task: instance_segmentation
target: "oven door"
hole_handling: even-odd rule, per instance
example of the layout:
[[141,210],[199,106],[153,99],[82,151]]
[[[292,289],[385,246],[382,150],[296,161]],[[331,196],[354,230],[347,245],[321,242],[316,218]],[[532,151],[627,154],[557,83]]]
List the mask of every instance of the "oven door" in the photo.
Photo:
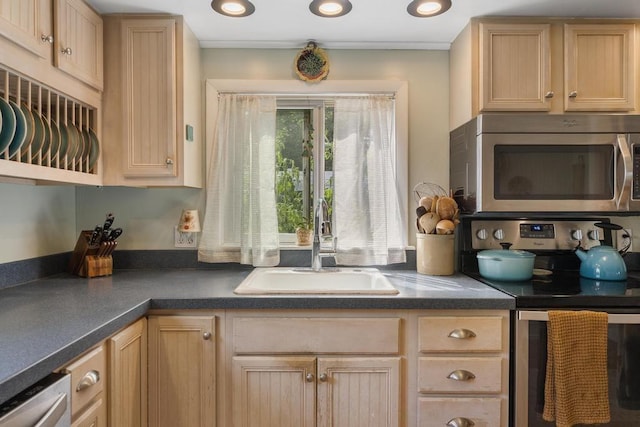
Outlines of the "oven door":
[[630,210],[633,162],[631,153],[630,136],[626,134],[582,134],[482,134],[478,136],[479,154],[483,157],[477,172],[477,181],[482,183],[479,190],[477,211],[489,212],[609,212]]
[[[512,425],[534,427],[554,427],[555,423],[544,421],[542,415],[544,404],[544,387],[547,355],[547,326],[548,314],[544,311],[518,311],[517,316],[515,367],[515,392],[513,397],[515,404],[515,421]],[[640,424],[640,314],[609,314],[608,343],[608,374],[611,423],[599,425],[611,427],[626,427]]]

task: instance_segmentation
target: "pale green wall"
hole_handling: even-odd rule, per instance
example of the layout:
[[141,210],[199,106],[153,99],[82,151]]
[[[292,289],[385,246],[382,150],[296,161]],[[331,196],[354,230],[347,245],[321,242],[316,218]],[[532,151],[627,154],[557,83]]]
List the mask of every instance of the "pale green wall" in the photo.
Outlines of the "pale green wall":
[[[116,214],[116,225],[126,230],[119,243],[121,249],[173,249],[173,229],[183,208],[198,208],[203,213],[205,191],[189,189],[151,189],[78,187],[75,193],[72,186],[60,189],[26,187],[18,184],[0,185],[0,196],[3,208],[0,213],[1,229],[13,237],[9,244],[0,246],[0,262],[5,262],[72,250],[79,230],[92,228],[103,220],[107,211]],[[354,50],[329,50],[331,68],[328,79],[343,80],[373,80],[390,79],[407,81],[409,86],[409,187],[420,181],[432,181],[446,187],[448,183],[448,118],[449,56],[447,51]],[[296,79],[292,66],[297,50],[202,49],[202,73],[203,79]],[[46,238],[36,238],[42,227],[39,223],[43,218],[65,218],[65,227],[52,230],[44,230]],[[5,206],[14,208],[13,213],[7,214]],[[60,198],[62,202],[52,203],[51,198]]]

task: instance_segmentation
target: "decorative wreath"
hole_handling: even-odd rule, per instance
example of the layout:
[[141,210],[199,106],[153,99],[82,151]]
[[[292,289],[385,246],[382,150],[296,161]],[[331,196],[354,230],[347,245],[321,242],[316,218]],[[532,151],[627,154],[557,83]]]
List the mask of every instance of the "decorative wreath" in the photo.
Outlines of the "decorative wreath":
[[296,57],[294,62],[294,66],[296,73],[301,80],[309,82],[317,82],[326,78],[329,72],[329,62],[328,57],[324,50],[320,48],[318,48],[315,42],[309,42],[306,47],[301,50]]

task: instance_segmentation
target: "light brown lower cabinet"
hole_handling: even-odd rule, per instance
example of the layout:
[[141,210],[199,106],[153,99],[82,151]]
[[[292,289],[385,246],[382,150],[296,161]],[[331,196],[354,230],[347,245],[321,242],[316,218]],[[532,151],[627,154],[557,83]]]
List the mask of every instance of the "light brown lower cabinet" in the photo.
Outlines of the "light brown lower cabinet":
[[322,427],[340,426],[398,427],[400,386],[400,357],[322,357],[274,356],[239,356],[233,358],[232,375],[234,425],[239,427],[276,426]]
[[212,316],[153,316],[148,317],[148,395],[149,427],[212,427],[216,425],[215,396],[216,383],[215,378],[216,318]]
[[147,427],[147,318],[142,318],[119,332],[107,340],[107,344],[109,355],[109,423],[110,427]]

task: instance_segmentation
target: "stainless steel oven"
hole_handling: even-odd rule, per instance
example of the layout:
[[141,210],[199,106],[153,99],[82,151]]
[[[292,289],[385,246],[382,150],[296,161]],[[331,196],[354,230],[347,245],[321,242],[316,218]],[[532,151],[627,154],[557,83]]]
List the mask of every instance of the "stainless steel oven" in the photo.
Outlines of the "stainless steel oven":
[[58,373],[54,373],[26,389],[0,406],[0,427],[70,427],[71,423],[70,408],[70,375]]
[[[456,236],[461,271],[515,298],[516,309],[512,315],[511,392],[510,425],[516,427],[549,427],[554,424],[542,421],[544,383],[547,355],[547,322],[549,310],[582,310],[603,311],[609,313],[608,342],[608,372],[611,421],[606,427],[640,426],[640,272],[629,268],[627,280],[606,281],[583,278],[579,273],[580,261],[573,249],[579,244],[586,249],[601,244],[624,246],[624,242],[616,242],[609,227],[597,232],[596,222],[611,222],[608,217],[560,216],[553,217],[528,215],[524,217],[512,213],[491,216],[485,215],[464,216]],[[502,242],[514,243],[512,248],[526,250],[536,254],[534,267],[544,271],[545,275],[534,275],[531,280],[509,282],[484,279],[479,273],[476,256],[480,250],[498,248]],[[626,263],[634,263],[629,258],[627,253]]]
[[540,115],[495,114],[479,116],[450,133],[450,184],[462,213],[493,212],[593,212],[640,211],[640,115]]

